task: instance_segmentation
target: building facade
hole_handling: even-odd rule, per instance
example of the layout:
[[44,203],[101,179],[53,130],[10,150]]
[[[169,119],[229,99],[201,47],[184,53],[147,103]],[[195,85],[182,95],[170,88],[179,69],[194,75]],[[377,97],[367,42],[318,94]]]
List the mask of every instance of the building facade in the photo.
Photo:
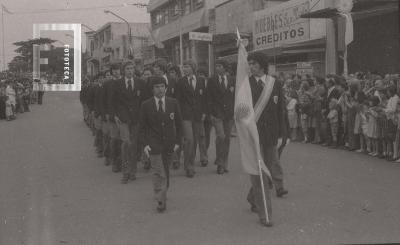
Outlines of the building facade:
[[[156,57],[161,57],[165,58],[170,62],[177,64],[181,63],[180,59],[181,51],[183,61],[188,60],[192,60],[197,63],[198,67],[203,70],[209,71],[213,56],[212,52],[212,48],[209,42],[194,40],[189,40],[189,32],[195,32],[210,33],[210,11],[217,5],[227,0],[175,0],[171,1],[165,0],[150,0],[148,10],[151,16],[151,25],[155,38],[165,46],[161,49],[157,49],[155,53]],[[180,47],[180,37],[182,35],[182,52]]]
[[131,36],[130,38],[127,23],[111,22],[106,24],[95,32],[86,32],[86,44],[87,50],[85,54],[87,65],[87,74],[93,76],[105,70],[109,69],[110,65],[116,63],[120,64],[121,63],[128,60],[133,60],[137,63],[141,63],[143,56],[143,49],[148,46],[150,35],[149,33],[150,23],[130,23],[129,25],[131,29]]

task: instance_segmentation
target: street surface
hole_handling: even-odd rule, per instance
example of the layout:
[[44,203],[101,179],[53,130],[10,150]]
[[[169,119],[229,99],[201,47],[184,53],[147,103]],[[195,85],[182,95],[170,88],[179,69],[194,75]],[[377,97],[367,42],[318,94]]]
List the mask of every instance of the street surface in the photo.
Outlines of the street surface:
[[[112,173],[110,167],[103,166],[104,159],[97,158],[93,145],[93,137],[83,121],[78,92],[47,92],[44,96],[44,106],[32,105],[32,112],[19,115],[17,120],[10,122],[0,120],[0,245],[54,245],[59,244],[82,245],[138,245],[153,244],[173,245],[316,244],[368,243],[379,242],[400,242],[400,165],[357,153],[331,149],[309,144],[293,143],[286,148],[282,159],[288,196],[281,199],[273,197],[273,228],[266,228],[259,225],[257,216],[251,212],[246,197],[250,184],[248,176],[242,171],[237,138],[233,139],[230,157],[230,173],[222,176],[216,174],[216,167],[211,164],[205,168],[197,167],[197,174],[193,180],[184,177],[183,170],[173,171],[168,195],[167,212],[163,214],[156,213],[152,190],[151,174],[143,171],[142,164],[137,180],[126,185],[120,184],[121,174]],[[214,162],[214,143],[209,150],[209,161]]]

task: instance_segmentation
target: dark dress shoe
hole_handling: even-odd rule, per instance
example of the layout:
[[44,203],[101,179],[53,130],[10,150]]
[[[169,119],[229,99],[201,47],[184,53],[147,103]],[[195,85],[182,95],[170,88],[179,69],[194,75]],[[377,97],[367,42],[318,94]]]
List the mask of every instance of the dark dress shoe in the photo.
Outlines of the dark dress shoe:
[[224,169],[224,173],[228,173],[229,172],[228,169]]
[[166,209],[166,203],[164,202],[158,202],[157,211],[160,213],[164,212]]
[[251,207],[251,212],[256,213],[258,213],[257,207],[253,205]]
[[108,166],[112,163],[109,162],[111,162],[110,158],[106,157],[105,160],[104,164],[106,165],[104,166]]
[[208,165],[208,161],[202,161],[201,163],[201,167],[206,167]]
[[124,174],[121,180],[121,184],[127,184],[130,178],[129,174]]
[[221,175],[224,174],[224,169],[220,166],[218,166],[217,170],[217,174]]
[[194,172],[189,170],[187,171],[186,172],[186,177],[191,178],[195,177],[194,176]]
[[151,166],[150,162],[148,161],[147,160],[144,164],[144,170],[146,170],[146,171],[150,170]]
[[282,188],[280,190],[279,188],[276,192],[277,197],[282,197],[287,194],[288,194],[288,191]]
[[174,163],[173,161],[172,167],[174,170],[178,170],[180,167],[180,162],[176,161]]
[[271,221],[268,222],[266,219],[260,219],[260,224],[263,226],[268,227],[272,227],[273,226],[273,222]]

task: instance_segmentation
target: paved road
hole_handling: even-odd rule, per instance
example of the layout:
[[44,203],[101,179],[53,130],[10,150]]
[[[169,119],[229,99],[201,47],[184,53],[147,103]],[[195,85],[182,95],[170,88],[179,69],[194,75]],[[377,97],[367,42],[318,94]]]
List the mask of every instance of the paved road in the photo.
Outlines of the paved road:
[[[119,183],[120,175],[111,173],[110,168],[104,166],[102,159],[97,158],[93,148],[93,138],[81,119],[81,109],[77,93],[45,93],[45,105],[32,107],[32,112],[20,115],[16,121],[10,122],[0,121],[0,216],[2,221],[0,227],[0,245],[28,244],[33,245],[80,244],[99,245],[141,245],[145,244],[182,245],[190,244],[194,245],[295,244],[327,244],[381,242],[400,242],[400,164],[391,163],[355,153],[329,149],[318,146],[294,143],[287,148],[282,159],[289,195],[282,199],[273,198],[273,212],[275,227],[265,228],[258,224],[256,215],[252,214],[245,199],[249,185],[248,176],[242,172],[237,139],[233,140],[230,159],[231,171],[228,175],[215,175],[215,167],[199,168],[195,179],[187,179],[181,171],[173,172],[167,213],[157,214],[154,207],[150,174],[141,171],[136,182],[125,185]],[[214,151],[210,150],[210,160],[213,161]]]

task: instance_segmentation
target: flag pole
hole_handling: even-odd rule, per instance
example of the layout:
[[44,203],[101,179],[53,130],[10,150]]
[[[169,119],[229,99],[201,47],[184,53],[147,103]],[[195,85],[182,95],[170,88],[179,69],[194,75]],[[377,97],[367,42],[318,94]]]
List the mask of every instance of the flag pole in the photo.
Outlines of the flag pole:
[[263,200],[264,209],[266,216],[266,220],[268,223],[270,222],[269,217],[267,206],[265,192],[265,190],[263,176],[261,165],[261,160],[258,161],[259,172],[261,184]]

